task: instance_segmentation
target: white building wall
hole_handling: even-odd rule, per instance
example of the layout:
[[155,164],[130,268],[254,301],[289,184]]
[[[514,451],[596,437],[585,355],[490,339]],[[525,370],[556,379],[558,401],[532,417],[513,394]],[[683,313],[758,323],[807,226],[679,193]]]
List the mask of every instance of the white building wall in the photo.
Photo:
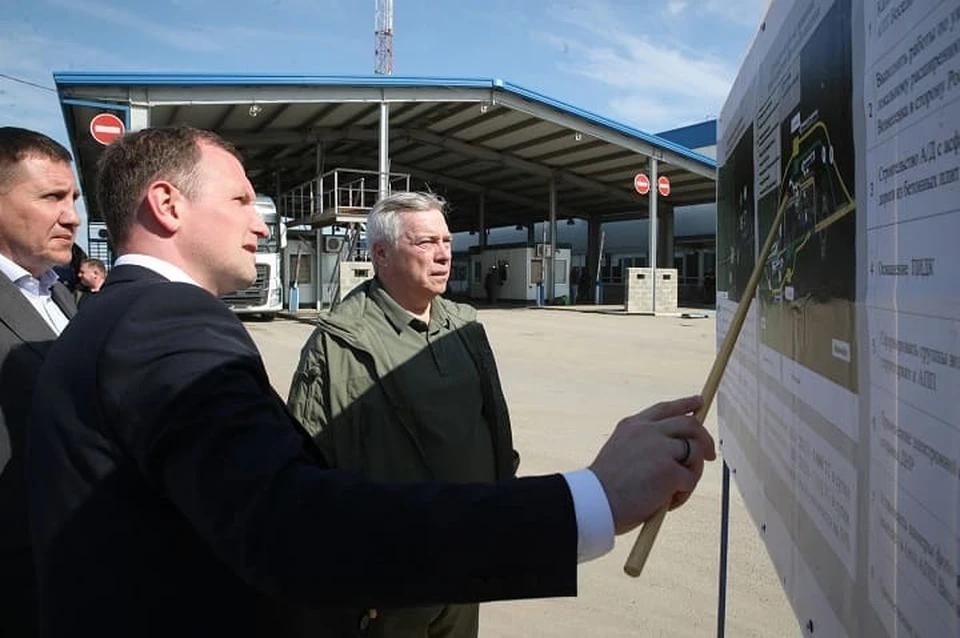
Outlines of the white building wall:
[[[492,245],[482,253],[471,253],[470,258],[470,265],[468,270],[469,282],[467,286],[471,299],[486,299],[485,278],[491,268],[502,261],[508,264],[508,272],[507,279],[499,289],[497,298],[504,301],[525,302],[537,302],[539,294],[538,286],[532,279],[532,263],[535,257],[535,246],[516,246],[500,248]],[[555,296],[560,297],[569,295],[569,272],[571,265],[571,250],[567,248],[558,248],[556,257],[557,273],[555,288]]]

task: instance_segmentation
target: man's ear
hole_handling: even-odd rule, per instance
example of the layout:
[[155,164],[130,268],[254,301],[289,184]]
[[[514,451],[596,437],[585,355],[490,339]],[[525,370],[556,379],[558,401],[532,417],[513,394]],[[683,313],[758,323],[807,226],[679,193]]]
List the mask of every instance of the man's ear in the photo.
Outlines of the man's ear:
[[146,206],[146,213],[151,217],[150,221],[169,233],[174,233],[182,226],[183,202],[183,195],[174,185],[167,181],[159,180],[150,184],[147,188],[144,199]]
[[378,267],[385,266],[389,259],[389,252],[387,242],[380,241],[374,243],[372,252],[373,254],[374,265]]

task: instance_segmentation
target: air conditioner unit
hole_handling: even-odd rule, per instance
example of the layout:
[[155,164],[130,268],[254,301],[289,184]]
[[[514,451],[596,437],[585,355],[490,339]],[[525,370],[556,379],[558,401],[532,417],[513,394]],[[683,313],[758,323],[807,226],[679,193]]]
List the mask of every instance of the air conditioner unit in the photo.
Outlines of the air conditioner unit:
[[323,248],[324,252],[336,253],[342,250],[344,240],[342,237],[334,236],[325,236],[324,239]]
[[537,244],[535,250],[535,254],[536,258],[549,258],[552,253],[550,244]]

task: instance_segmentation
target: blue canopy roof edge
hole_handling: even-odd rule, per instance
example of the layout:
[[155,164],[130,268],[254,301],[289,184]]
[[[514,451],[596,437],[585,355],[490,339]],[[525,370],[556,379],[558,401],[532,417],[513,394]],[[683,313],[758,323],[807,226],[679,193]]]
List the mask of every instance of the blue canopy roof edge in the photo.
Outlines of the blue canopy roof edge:
[[70,72],[53,72],[54,80],[57,85],[90,86],[101,85],[126,86],[182,86],[197,85],[220,86],[259,86],[282,85],[318,86],[385,87],[414,87],[419,86],[461,88],[490,88],[496,86],[499,80],[487,78],[477,78],[358,75],[339,75],[232,73],[222,74],[208,73],[152,72]]
[[59,91],[72,86],[265,86],[334,86],[370,88],[401,87],[409,88],[422,87],[499,90],[601,126],[695,161],[715,169],[716,161],[683,145],[622,123],[498,78],[474,78],[364,75],[252,74],[163,73],[145,72],[71,72],[53,72],[54,81]]

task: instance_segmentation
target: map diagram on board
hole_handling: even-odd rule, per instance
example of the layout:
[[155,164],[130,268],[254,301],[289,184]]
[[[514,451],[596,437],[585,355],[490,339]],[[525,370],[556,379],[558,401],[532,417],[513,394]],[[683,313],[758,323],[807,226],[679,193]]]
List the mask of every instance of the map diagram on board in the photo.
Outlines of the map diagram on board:
[[844,20],[824,19],[799,53],[798,77],[780,105],[780,184],[758,200],[758,236],[765,239],[779,206],[786,206],[784,218],[761,279],[759,289],[761,342],[806,368],[851,391],[857,392],[855,303],[856,277],[854,169],[852,132],[850,50]]
[[[830,141],[829,134],[822,122],[814,123],[804,122],[799,125],[799,134],[793,140],[793,152],[788,165],[788,172],[784,177],[785,193],[781,194],[780,206],[786,206],[785,218],[773,245],[765,270],[765,283],[771,299],[779,300],[785,297],[792,302],[799,296],[814,296],[823,291],[815,285],[808,290],[795,286],[795,275],[800,254],[805,249],[819,252],[819,260],[828,260],[828,228],[855,210],[856,206],[834,163],[834,148]],[[818,118],[818,113],[814,112],[810,118]]]

